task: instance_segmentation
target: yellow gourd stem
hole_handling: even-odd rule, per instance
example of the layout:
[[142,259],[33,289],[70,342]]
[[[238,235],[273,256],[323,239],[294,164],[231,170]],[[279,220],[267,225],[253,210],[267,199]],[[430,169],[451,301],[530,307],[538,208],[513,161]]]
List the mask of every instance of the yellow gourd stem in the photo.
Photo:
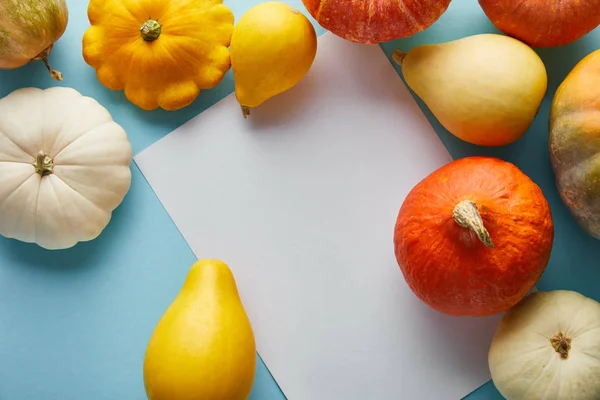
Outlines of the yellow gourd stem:
[[452,216],[454,220],[459,226],[470,229],[487,248],[494,248],[491,238],[488,231],[484,226],[482,218],[475,202],[467,200],[464,200],[457,204],[454,209]]
[[407,54],[406,52],[403,52],[397,49],[393,51],[392,56],[393,60],[399,65],[402,66],[402,63],[404,59]]
[[246,106],[241,106],[242,113],[244,118],[246,119],[250,114],[250,108]]

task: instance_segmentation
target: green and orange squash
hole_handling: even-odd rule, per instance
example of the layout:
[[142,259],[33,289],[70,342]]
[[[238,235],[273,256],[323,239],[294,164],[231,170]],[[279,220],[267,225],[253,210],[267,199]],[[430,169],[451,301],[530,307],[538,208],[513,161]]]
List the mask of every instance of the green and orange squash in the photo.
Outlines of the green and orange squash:
[[61,73],[52,69],[47,59],[55,43],[62,36],[66,29],[68,21],[68,11],[65,0],[6,0],[0,2],[0,69],[13,69],[21,67],[32,61],[43,60],[53,79],[58,80],[62,79]]
[[600,50],[596,50],[580,61],[572,70],[561,84],[556,92],[551,106],[549,126],[549,150],[552,167],[555,174],[556,184],[561,198],[579,225],[591,236],[600,239]]

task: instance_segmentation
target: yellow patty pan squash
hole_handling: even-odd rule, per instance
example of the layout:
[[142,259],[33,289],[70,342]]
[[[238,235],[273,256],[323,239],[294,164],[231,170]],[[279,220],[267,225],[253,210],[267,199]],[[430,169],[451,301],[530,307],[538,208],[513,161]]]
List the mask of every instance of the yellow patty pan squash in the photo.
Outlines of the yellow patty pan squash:
[[234,25],[234,16],[230,9],[218,0],[91,0],[88,7],[88,16],[91,26],[85,33],[83,39],[83,56],[86,62],[95,69],[99,81],[108,88],[115,90],[124,90],[127,99],[144,110],[151,110],[160,107],[166,110],[176,110],[191,104],[203,89],[210,89],[219,84],[230,67],[229,47]]

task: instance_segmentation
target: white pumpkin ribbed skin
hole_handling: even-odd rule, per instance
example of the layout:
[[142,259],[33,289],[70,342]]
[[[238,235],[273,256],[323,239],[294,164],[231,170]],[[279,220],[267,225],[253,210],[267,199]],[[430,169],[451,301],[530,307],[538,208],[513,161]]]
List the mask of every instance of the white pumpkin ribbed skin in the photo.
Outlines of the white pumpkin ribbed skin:
[[[558,290],[549,292],[539,292],[530,295],[503,316],[493,339],[488,358],[492,380],[499,391],[507,400],[600,400],[600,303],[575,292]],[[549,339],[560,332],[572,338],[571,348],[568,357],[564,360],[553,348]]]
[[[62,249],[69,248],[82,241],[88,241],[97,237],[110,221],[112,212],[122,201],[131,186],[131,174],[132,148],[124,130],[114,122],[108,111],[93,99],[83,96],[72,88],[56,87],[45,90],[31,88],[19,89],[0,100],[0,234],[6,237],[37,244],[48,249]],[[35,171],[34,162],[36,156],[41,150],[54,159],[54,173],[43,177]]]

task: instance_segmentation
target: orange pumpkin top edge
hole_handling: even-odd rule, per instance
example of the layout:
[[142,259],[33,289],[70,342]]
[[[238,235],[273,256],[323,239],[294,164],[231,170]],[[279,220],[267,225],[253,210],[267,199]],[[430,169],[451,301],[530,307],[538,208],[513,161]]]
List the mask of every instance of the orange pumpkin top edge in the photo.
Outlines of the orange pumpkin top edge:
[[[467,157],[452,162],[435,171],[414,187],[404,201],[398,215],[394,238],[396,257],[408,284],[418,297],[433,308],[452,315],[491,315],[510,308],[532,289],[541,276],[549,260],[554,236],[554,230],[550,207],[539,187],[513,164],[491,157]],[[474,220],[471,227],[460,219]]]
[[518,0],[478,0],[479,4],[486,15],[495,27],[506,34],[516,38],[534,48],[546,48],[566,45],[575,42],[600,25],[600,0],[588,0],[582,1],[574,0],[560,1],[532,0],[528,1]]
[[432,0],[428,1],[408,0],[389,1],[385,0],[303,0],[304,5],[313,18],[324,28],[347,40],[362,43],[378,43],[411,36],[427,28],[437,21],[447,9],[451,0]]
[[83,55],[86,62],[96,69],[98,80],[109,89],[124,90],[129,101],[144,109],[149,110],[161,107],[167,110],[175,110],[189,105],[198,95],[200,90],[212,88],[219,84],[230,67],[229,46],[233,31],[234,17],[230,9],[219,0],[182,0],[169,2],[146,0],[91,0],[88,7],[88,16],[91,26],[85,33],[83,39]]

